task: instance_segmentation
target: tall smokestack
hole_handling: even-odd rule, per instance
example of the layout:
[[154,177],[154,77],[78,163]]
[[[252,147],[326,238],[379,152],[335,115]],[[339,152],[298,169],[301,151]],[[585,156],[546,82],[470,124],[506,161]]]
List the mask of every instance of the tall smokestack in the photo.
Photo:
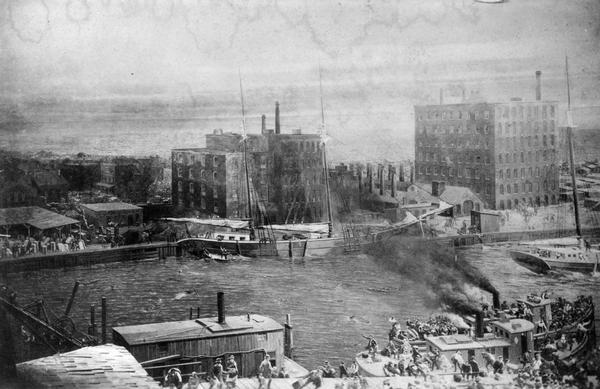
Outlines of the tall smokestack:
[[378,169],[379,187],[379,193],[380,195],[384,195],[384,166],[382,165],[378,165]]
[[535,72],[536,76],[536,100],[539,101],[541,100],[541,76],[542,72],[538,70],[538,71]]
[[478,338],[483,338],[484,334],[484,322],[483,313],[478,311],[475,315],[475,326],[476,324],[475,332],[475,336]]
[[369,188],[369,193],[373,193],[373,169],[371,163],[367,164],[367,176]]
[[359,166],[358,169],[358,184],[359,194],[362,193],[363,186],[363,182],[362,176],[363,172],[362,171],[362,167]]
[[497,291],[493,291],[495,292],[492,292],[493,302],[493,309],[496,310],[500,309],[500,297],[498,292]]
[[280,115],[279,106],[279,102],[276,102],[275,115],[275,132],[276,134],[280,134]]
[[225,322],[225,317],[224,296],[224,292],[218,292],[217,294],[217,298],[218,318],[218,323],[220,324],[224,324]]
[[264,134],[266,133],[266,115],[263,114],[261,117],[261,133]]
[[444,104],[443,99],[444,95],[443,93],[443,89],[441,88],[440,87],[439,96],[439,104],[442,105]]
[[396,193],[395,172],[395,168],[392,168],[391,164],[389,168],[390,169],[391,179],[391,197],[395,199]]

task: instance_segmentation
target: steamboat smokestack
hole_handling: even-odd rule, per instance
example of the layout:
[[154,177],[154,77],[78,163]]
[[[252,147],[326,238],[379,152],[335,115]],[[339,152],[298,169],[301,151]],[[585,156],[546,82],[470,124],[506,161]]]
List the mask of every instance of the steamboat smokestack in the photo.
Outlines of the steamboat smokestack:
[[225,317],[224,296],[224,292],[218,292],[217,294],[217,298],[218,318],[218,323],[220,324],[224,324],[225,322]]
[[263,114],[261,117],[261,133],[264,134],[266,133],[266,115]]
[[498,292],[497,291],[493,291],[495,292],[492,292],[493,302],[493,309],[495,310],[499,310],[500,308],[500,297]]
[[542,72],[538,70],[538,71],[535,72],[536,78],[536,100],[539,101],[541,100],[541,76]]
[[280,115],[279,102],[276,102],[275,113],[275,132],[276,134],[280,134]]
[[483,313],[478,311],[475,315],[475,336],[478,338],[483,338],[484,334],[484,322]]

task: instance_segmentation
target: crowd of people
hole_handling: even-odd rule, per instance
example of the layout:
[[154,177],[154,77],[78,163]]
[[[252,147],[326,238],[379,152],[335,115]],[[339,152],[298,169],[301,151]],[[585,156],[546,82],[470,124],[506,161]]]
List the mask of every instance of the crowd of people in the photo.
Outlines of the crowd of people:
[[[459,330],[453,322],[447,316],[441,315],[437,315],[424,321],[417,319],[410,319],[406,321],[407,328],[417,333],[419,339],[423,339],[428,336],[441,336],[459,333]],[[395,332],[399,333],[396,337],[406,336],[401,333],[403,332],[393,326],[390,332],[390,338]]]
[[50,236],[45,234],[40,234],[36,236],[28,236],[19,235],[13,238],[7,236],[3,237],[0,252],[0,258],[11,258],[37,254],[57,251],[62,252],[72,251],[85,249],[87,244],[80,234],[61,234],[55,233]]

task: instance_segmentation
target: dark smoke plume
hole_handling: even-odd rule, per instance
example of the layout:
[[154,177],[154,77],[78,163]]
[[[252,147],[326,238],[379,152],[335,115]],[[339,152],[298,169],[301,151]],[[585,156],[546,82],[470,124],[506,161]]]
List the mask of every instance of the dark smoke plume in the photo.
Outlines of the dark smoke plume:
[[378,242],[367,249],[366,253],[376,259],[381,265],[391,271],[396,271],[416,282],[426,289],[434,293],[440,305],[445,306],[459,314],[474,314],[481,311],[480,302],[470,295],[465,289],[465,285],[473,285],[491,293],[497,291],[486,277],[477,269],[462,259],[456,256],[453,249],[431,241],[425,241],[415,237],[405,237],[395,237]]

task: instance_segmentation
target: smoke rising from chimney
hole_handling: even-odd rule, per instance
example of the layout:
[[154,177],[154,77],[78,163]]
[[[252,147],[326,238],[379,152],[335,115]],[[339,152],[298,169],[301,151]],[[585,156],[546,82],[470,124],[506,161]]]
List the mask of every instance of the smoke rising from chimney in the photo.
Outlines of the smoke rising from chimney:
[[365,252],[374,258],[381,266],[406,276],[420,284],[435,295],[438,305],[460,314],[467,314],[471,315],[481,311],[481,303],[468,290],[468,285],[473,285],[491,293],[498,293],[490,281],[477,269],[464,260],[455,256],[452,249],[435,243],[436,242],[419,240],[412,237],[403,236],[390,238],[368,248]]

